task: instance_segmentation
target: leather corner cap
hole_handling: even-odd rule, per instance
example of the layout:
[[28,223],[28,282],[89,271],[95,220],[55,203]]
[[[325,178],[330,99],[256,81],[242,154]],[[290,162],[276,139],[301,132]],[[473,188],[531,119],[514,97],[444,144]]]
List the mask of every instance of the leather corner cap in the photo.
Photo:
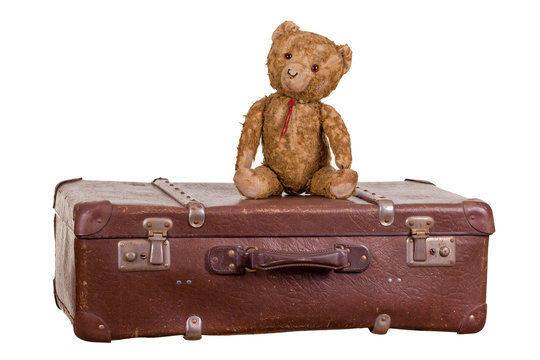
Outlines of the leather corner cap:
[[481,304],[470,311],[468,315],[463,319],[457,334],[469,334],[476,333],[482,330],[484,326],[486,321],[487,309],[487,304]]
[[86,236],[94,234],[104,228],[111,218],[112,210],[112,204],[107,200],[102,201],[80,203],[75,206],[74,211],[75,235],[78,236]]
[[481,200],[477,199],[469,199],[462,202],[465,215],[470,225],[475,229],[483,233],[490,234],[495,232],[494,220],[492,210],[490,206],[486,203]]
[[83,340],[87,341],[100,342],[111,342],[111,332],[109,326],[98,316],[92,313],[87,312],[83,311],[79,311],[76,315],[73,323],[76,336]]

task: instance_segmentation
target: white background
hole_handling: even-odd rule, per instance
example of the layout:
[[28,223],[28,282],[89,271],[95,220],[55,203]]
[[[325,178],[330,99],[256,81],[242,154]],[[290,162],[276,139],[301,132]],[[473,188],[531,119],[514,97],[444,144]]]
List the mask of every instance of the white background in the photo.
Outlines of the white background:
[[[3,352],[17,358],[51,355],[58,359],[141,358],[354,358],[381,357],[454,359],[495,356],[530,357],[537,352],[539,267],[538,214],[538,132],[540,89],[540,14],[538,1],[371,1],[244,2],[110,1],[1,1],[0,10],[1,229],[2,234],[0,340]],[[353,65],[334,92],[324,101],[339,110],[353,139],[353,166],[363,181],[426,179],[449,191],[485,200],[493,207],[497,230],[491,241],[488,283],[488,318],[484,330],[476,335],[392,330],[385,336],[374,336],[366,329],[298,332],[281,334],[205,337],[200,342],[186,342],[180,337],[122,340],[108,344],[90,343],[77,339],[66,316],[54,306],[52,287],[54,261],[52,200],[55,183],[78,176],[95,180],[149,181],[160,176],[176,181],[231,182],[242,118],[254,101],[271,92],[265,64],[273,30],[284,20],[294,20],[302,29],[323,34],[339,44],[347,43],[353,51]]]

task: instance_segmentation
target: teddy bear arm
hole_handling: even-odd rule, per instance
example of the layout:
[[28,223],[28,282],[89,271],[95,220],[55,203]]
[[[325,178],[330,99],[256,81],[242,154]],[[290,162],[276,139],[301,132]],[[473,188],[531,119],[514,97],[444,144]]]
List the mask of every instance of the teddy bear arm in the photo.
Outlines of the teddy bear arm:
[[333,107],[324,104],[322,108],[322,118],[323,130],[328,138],[330,145],[335,156],[335,162],[337,167],[341,169],[350,169],[352,160],[350,136],[344,122],[338,112]]
[[250,168],[255,157],[260,141],[262,129],[263,118],[263,114],[265,106],[265,102],[266,98],[263,98],[253,104],[245,117],[237,151],[237,159],[235,169],[237,170],[241,168]]

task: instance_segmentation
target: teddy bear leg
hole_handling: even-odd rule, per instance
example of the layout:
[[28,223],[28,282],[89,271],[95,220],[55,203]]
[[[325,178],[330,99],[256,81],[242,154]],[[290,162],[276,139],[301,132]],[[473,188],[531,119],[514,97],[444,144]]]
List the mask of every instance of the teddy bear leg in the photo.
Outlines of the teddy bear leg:
[[330,198],[346,199],[347,198],[355,193],[358,178],[358,174],[352,169],[344,169],[336,170],[330,166],[326,166],[317,171],[312,178],[309,191],[311,194],[324,196]]
[[279,195],[283,192],[283,188],[276,175],[272,170],[265,166],[260,166],[254,169],[241,168],[235,173],[234,182],[240,193],[245,196],[252,199],[265,198],[274,195]]

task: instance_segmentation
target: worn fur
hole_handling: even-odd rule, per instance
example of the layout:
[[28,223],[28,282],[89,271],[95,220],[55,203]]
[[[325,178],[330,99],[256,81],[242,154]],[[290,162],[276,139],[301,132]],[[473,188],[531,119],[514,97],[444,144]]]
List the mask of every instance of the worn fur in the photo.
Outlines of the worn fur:
[[[341,78],[351,67],[352,53],[347,45],[338,46],[325,37],[309,32],[302,31],[292,22],[286,21],[277,28],[272,36],[273,42],[267,60],[270,83],[277,92],[254,103],[246,116],[239,143],[234,181],[240,193],[249,198],[262,198],[281,194],[283,190],[291,194],[309,193],[334,198],[346,198],[354,193],[358,177],[356,172],[350,168],[352,163],[350,137],[342,119],[335,109],[319,101],[330,94],[337,86]],[[264,158],[263,165],[253,170],[251,166],[261,139]],[[280,139],[291,98],[296,99],[286,134]],[[331,157],[329,146],[333,150],[338,171],[330,166]],[[313,65],[317,65],[317,71],[312,71]]]

